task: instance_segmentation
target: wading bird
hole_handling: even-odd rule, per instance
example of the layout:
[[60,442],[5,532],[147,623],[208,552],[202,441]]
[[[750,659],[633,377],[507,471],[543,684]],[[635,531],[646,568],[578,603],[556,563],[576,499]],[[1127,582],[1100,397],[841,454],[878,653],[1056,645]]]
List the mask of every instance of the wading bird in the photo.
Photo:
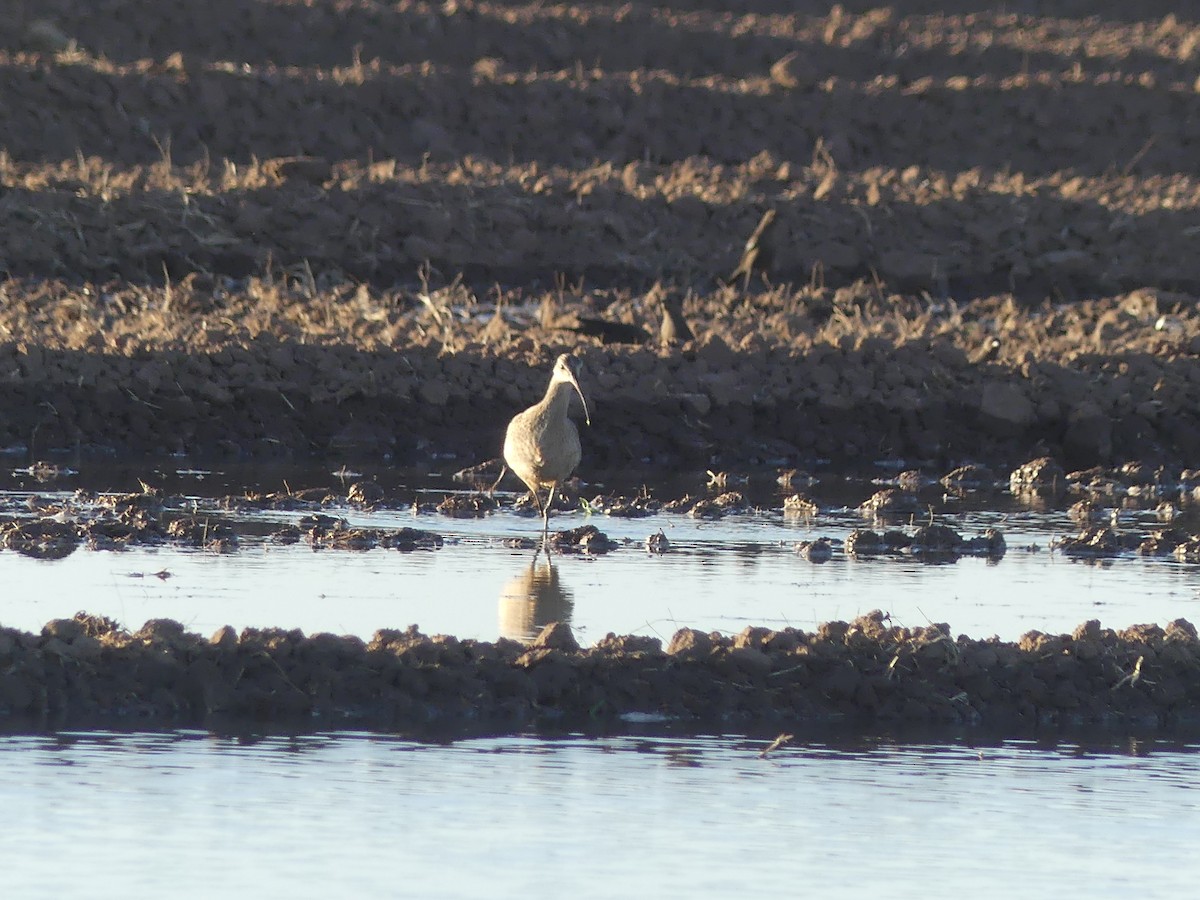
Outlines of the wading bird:
[[[567,353],[557,358],[545,395],[539,402],[515,416],[507,427],[503,455],[506,464],[528,487],[543,518],[543,547],[548,547],[548,517],[556,489],[572,475],[581,458],[581,447],[577,428],[568,415],[571,390],[577,392],[583,404],[586,423],[590,425],[587,403],[578,381],[579,361]],[[538,490],[548,488],[547,500],[542,504]]]

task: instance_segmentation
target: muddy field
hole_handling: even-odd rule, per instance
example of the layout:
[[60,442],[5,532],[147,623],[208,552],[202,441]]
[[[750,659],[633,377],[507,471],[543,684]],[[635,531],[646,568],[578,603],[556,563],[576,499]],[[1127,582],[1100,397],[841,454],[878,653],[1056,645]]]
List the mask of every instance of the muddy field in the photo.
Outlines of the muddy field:
[[[35,459],[57,451],[291,457],[315,454],[419,461],[451,453],[466,464],[497,455],[506,419],[539,395],[555,352],[572,348],[584,358],[594,425],[585,435],[585,466],[803,464],[823,459],[852,466],[891,456],[947,468],[966,459],[1013,465],[1047,452],[1069,467],[1128,461],[1194,463],[1200,452],[1200,424],[1191,401],[1200,382],[1197,140],[1200,27],[1178,4],[1058,3],[1030,15],[1011,4],[898,2],[885,6],[702,2],[565,5],[513,2],[185,2],[24,3],[0,25],[0,321],[0,444]],[[695,338],[662,347],[658,330],[664,304],[678,302]],[[747,277],[730,278],[764,211],[776,212]]]

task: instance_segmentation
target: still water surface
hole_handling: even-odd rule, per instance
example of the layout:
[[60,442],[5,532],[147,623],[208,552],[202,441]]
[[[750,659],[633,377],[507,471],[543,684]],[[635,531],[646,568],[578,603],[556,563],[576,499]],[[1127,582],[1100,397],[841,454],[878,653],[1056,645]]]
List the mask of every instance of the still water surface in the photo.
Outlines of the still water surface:
[[802,741],[760,758],[767,741],[731,736],[643,735],[473,738],[438,744],[364,733],[238,738],[195,732],[121,734],[92,732],[0,737],[0,805],[9,824],[1,848],[6,896],[507,897],[956,896],[1191,897],[1200,873],[1200,744],[1130,739],[1094,744],[1020,741],[926,744],[865,737],[849,742]]
[[[543,557],[534,564],[532,551],[513,551],[501,545],[501,536],[530,530],[529,520],[501,514],[487,520],[493,534],[468,533],[459,521],[438,530],[455,541],[432,553],[313,551],[304,546],[249,545],[232,554],[160,548],[136,548],[120,553],[79,551],[62,560],[44,562],[4,552],[0,557],[6,597],[0,615],[3,624],[37,632],[46,621],[85,609],[136,628],[150,618],[169,617],[206,636],[223,625],[296,628],[370,637],[377,628],[418,624],[423,631],[492,640],[499,636],[526,637],[550,620],[567,620],[585,645],[609,633],[669,636],[682,626],[736,633],[748,625],[812,627],[827,620],[849,619],[878,607],[904,626],[948,621],[956,633],[1014,639],[1030,629],[1065,633],[1089,618],[1118,629],[1138,622],[1200,621],[1200,567],[1167,559],[1121,559],[1102,565],[1073,561],[1044,549],[1048,534],[1007,534],[1042,544],[1041,551],[1011,550],[998,564],[975,558],[936,566],[910,559],[834,560],[821,566],[808,563],[778,541],[781,528],[728,520],[707,527],[678,521],[601,522],[608,536],[644,539],[646,528],[672,529],[673,552],[653,558],[635,546],[600,557],[555,557],[549,574]],[[790,541],[820,534],[845,535],[850,528],[794,529]],[[347,513],[357,522],[393,528],[392,516]],[[748,539],[762,544],[746,549]]]
[[[250,469],[234,472],[188,470],[81,476],[77,479],[98,490],[136,490],[143,476],[212,515],[256,531],[233,554],[142,546],[122,552],[80,550],[61,560],[30,559],[11,552],[0,553],[0,578],[6,587],[0,623],[36,632],[46,621],[85,609],[135,629],[150,618],[169,617],[204,635],[225,625],[294,628],[371,636],[377,628],[417,625],[424,631],[488,640],[529,637],[548,621],[569,621],[584,646],[611,632],[669,637],[681,626],[735,633],[750,625],[805,627],[881,609],[903,626],[948,622],[955,633],[1014,640],[1029,629],[1066,633],[1090,618],[1115,629],[1142,622],[1166,623],[1180,617],[1200,622],[1200,565],[1133,555],[1100,562],[1075,561],[1049,549],[1051,539],[1078,533],[1064,506],[1027,504],[1003,492],[957,499],[933,489],[929,513],[969,537],[993,526],[1004,532],[1009,550],[1000,561],[971,558],[936,565],[913,557],[853,559],[840,554],[826,564],[810,564],[793,550],[795,542],[825,536],[841,541],[856,527],[879,527],[854,508],[879,486],[865,481],[812,488],[822,508],[814,519],[785,517],[780,498],[761,491],[757,511],[708,521],[669,512],[635,520],[574,512],[554,515],[556,529],[591,523],[624,546],[604,556],[555,556],[552,570],[530,550],[512,550],[505,539],[539,536],[540,520],[505,508],[475,520],[412,512],[405,497],[433,502],[462,487],[437,476],[374,472],[386,487],[388,504],[372,512],[334,501],[321,510],[362,527],[392,529],[408,526],[439,532],[447,542],[436,552],[318,550],[270,541],[268,533],[307,514],[275,510],[230,514],[217,505],[221,494],[319,483],[346,490],[329,472],[284,472]],[[69,500],[70,484],[39,488],[10,470],[8,485],[0,478],[0,501],[15,516],[35,494],[43,504]],[[1152,509],[1120,511],[1122,527],[1144,531],[1160,526]],[[673,548],[661,557],[646,553],[645,540],[661,529]],[[703,481],[661,492],[660,497],[705,493]]]

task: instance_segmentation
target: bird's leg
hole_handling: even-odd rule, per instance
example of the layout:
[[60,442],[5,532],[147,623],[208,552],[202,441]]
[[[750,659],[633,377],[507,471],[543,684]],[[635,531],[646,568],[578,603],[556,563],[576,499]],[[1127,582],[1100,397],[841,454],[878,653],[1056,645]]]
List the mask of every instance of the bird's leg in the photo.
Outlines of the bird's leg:
[[548,529],[548,519],[551,506],[553,501],[556,485],[551,483],[543,515],[544,521],[543,543],[547,548],[547,553],[549,556]]
[[546,549],[548,534],[548,523],[549,497],[546,504],[543,504],[535,487],[530,487],[530,493],[534,500],[536,506],[543,519],[543,538],[541,547]]
[[507,473],[507,465],[502,465],[502,469],[499,476],[488,492],[488,496],[492,496]]

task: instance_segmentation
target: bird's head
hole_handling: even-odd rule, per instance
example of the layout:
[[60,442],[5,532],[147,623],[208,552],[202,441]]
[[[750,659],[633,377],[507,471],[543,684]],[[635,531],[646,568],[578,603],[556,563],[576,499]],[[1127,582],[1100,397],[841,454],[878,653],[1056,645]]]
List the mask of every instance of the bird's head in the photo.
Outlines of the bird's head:
[[586,400],[579,383],[578,378],[582,371],[582,365],[581,361],[569,354],[561,354],[556,361],[551,380],[553,384],[563,383],[570,384],[578,394],[583,405],[586,423],[590,426],[590,417]]

